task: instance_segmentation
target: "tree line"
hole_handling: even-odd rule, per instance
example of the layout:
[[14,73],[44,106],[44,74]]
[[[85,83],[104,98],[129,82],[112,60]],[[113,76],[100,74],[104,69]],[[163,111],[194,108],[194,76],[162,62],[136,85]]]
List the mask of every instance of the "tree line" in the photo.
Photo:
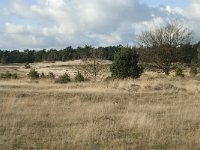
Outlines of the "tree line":
[[[94,48],[91,46],[85,45],[85,47],[82,47],[74,48],[70,46],[61,50],[53,49],[45,50],[47,49],[39,50],[29,50],[27,49],[22,51],[20,50],[0,50],[0,59],[2,64],[11,63],[30,63],[46,61],[66,61],[71,60],[82,59],[91,57],[92,53],[92,50],[98,51],[98,57],[101,59],[109,60],[113,60],[114,59],[114,55],[123,48],[125,48],[128,46],[117,45],[119,46],[114,46],[102,47]],[[182,45],[176,49],[173,50],[173,52],[172,56],[174,56],[173,60],[171,61],[176,62],[186,63],[188,64],[196,62],[198,57],[198,49],[200,46],[200,42],[193,44],[189,43]],[[128,47],[134,50],[139,54],[139,58],[140,62],[149,63],[154,62],[154,58],[155,52],[153,51],[157,51],[153,48],[139,47]]]
[[74,48],[70,46],[60,50],[55,49],[51,49],[47,50],[46,49],[40,50],[31,50],[27,49],[22,51],[20,50],[0,50],[0,60],[2,64],[11,63],[30,63],[46,61],[66,61],[71,60],[82,59],[91,57],[92,53],[93,50],[101,52],[98,55],[100,59],[111,60],[113,60],[113,57],[116,52],[122,47],[121,45],[115,46],[102,47],[94,48],[92,46],[86,45],[84,47],[80,47]]

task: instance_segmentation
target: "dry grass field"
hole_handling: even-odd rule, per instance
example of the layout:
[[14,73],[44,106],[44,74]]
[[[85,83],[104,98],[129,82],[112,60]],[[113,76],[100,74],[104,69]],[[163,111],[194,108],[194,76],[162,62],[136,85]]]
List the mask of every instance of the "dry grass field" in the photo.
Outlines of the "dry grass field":
[[[0,72],[11,71],[15,71],[20,74],[22,78],[17,80],[0,80],[0,149],[39,149],[96,150],[147,150],[200,150],[200,77],[193,78],[191,77],[179,78],[171,76],[167,77],[153,73],[147,72],[140,79],[134,80],[129,79],[123,80],[112,80],[92,82],[57,84],[49,80],[41,80],[37,82],[30,81],[24,77],[28,70],[19,65],[11,66],[0,66]],[[71,65],[53,66],[48,65],[42,67],[37,64],[38,70],[54,71],[57,70],[59,74],[62,69],[66,70]],[[72,69],[76,65],[72,65]]]

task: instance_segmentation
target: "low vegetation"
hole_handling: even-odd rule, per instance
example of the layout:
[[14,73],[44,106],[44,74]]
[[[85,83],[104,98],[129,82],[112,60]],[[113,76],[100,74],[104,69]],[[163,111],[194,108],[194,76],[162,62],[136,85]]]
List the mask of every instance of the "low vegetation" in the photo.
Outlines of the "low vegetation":
[[103,82],[89,82],[77,83],[71,82],[67,84],[55,84],[51,82],[42,81],[38,83],[30,82],[25,80],[5,81],[0,81],[0,115],[1,119],[0,124],[0,149],[107,149],[111,150],[122,149],[155,149],[164,150],[168,149],[172,150],[179,149],[183,150],[194,149],[200,149],[200,105],[199,101],[200,93],[200,82],[191,78],[182,78],[178,80],[176,77],[167,77],[152,76],[151,74],[144,73],[140,79],[134,80],[129,79],[121,80],[115,80]]
[[18,77],[17,73],[13,73],[13,74],[9,72],[5,72],[7,73],[1,73],[0,75],[0,79],[17,79]]
[[30,69],[31,67],[29,63],[26,63],[25,65],[25,69]]
[[79,72],[78,72],[75,77],[75,79],[74,77],[75,82],[81,82],[85,81],[85,79],[83,75]]
[[58,77],[55,81],[57,83],[67,83],[71,81],[71,80],[68,74],[66,73]]
[[184,77],[183,69],[179,67],[179,68],[176,69],[175,75],[179,77]]
[[192,66],[190,69],[190,73],[193,77],[194,76],[198,74],[198,68],[196,66]]
[[30,79],[35,80],[35,79],[39,79],[40,75],[39,74],[35,69],[31,69],[29,73],[27,75]]
[[52,79],[56,78],[55,77],[55,74],[53,72],[49,72],[47,76],[47,78]]

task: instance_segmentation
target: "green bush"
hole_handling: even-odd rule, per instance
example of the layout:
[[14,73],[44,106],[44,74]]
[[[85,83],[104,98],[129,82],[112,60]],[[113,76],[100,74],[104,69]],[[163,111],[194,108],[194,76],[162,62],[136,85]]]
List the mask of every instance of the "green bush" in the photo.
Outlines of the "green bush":
[[35,79],[39,79],[39,74],[35,69],[31,69],[29,73],[27,75],[30,79],[35,80]]
[[198,70],[197,67],[193,66],[190,68],[190,75],[194,75],[198,74]]
[[112,74],[112,77],[117,78],[125,78],[129,77],[134,78],[139,78],[143,72],[143,67],[142,67],[138,65],[139,57],[137,53],[130,48],[122,48],[119,52],[115,54],[113,64],[112,64],[110,69]]
[[71,81],[69,76],[66,72],[65,74],[58,77],[59,78],[54,81],[57,83],[67,83]]
[[76,81],[74,82],[81,82],[85,81],[85,80],[84,76],[80,73],[78,71],[77,75],[76,75],[74,80]]
[[184,77],[183,69],[181,68],[177,68],[175,72],[175,76]]
[[47,76],[47,78],[54,79],[55,77],[54,73],[53,72],[49,72]]

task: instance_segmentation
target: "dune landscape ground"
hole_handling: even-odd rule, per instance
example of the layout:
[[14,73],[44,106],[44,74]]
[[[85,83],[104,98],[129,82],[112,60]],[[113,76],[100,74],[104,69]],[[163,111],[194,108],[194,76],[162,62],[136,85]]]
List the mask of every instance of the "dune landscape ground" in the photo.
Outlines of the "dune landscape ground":
[[[35,81],[30,80],[25,76],[31,69],[25,69],[23,64],[0,65],[0,73],[8,71],[17,73],[20,78],[15,80],[0,80],[0,149],[61,149],[84,150],[88,149],[115,150],[132,150],[136,149],[140,150],[145,149],[159,150],[162,149],[173,150],[177,149],[186,150],[192,149],[196,150],[200,149],[200,76],[192,77],[186,72],[185,78],[174,77],[173,73],[169,76],[159,73],[147,71],[138,79],[129,79],[119,80],[105,79],[111,75],[107,66],[110,62],[105,62],[105,66],[102,72],[99,73],[98,80],[95,82],[91,80],[79,83],[72,82],[65,84],[58,84],[49,79],[42,79]],[[85,71],[81,61],[63,63],[59,62],[51,63],[39,63],[31,64],[31,67],[46,74],[50,71],[54,72],[56,76],[67,72],[72,76],[79,71],[89,78],[89,75]]]

